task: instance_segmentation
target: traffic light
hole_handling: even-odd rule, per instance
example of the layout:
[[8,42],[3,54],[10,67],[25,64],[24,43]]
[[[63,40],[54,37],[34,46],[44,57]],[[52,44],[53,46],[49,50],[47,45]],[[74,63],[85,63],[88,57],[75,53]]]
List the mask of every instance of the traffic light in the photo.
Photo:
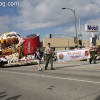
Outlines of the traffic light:
[[82,41],[83,40],[79,39],[79,45],[82,45]]
[[96,38],[94,37],[90,37],[90,42],[93,42],[94,45],[96,45]]
[[52,34],[49,34],[49,37],[52,38]]
[[92,41],[95,46],[96,44],[96,38],[94,37],[92,37]]
[[77,38],[75,36],[74,38],[74,42],[76,45],[77,41]]

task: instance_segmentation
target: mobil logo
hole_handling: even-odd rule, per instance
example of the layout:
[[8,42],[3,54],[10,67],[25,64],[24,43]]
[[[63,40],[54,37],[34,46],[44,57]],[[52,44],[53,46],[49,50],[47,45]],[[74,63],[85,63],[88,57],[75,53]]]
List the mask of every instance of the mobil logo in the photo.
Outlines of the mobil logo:
[[88,32],[98,32],[98,25],[95,25],[91,24],[93,25],[89,24],[85,24],[85,31]]
[[88,25],[88,30],[98,30],[98,26],[96,26]]

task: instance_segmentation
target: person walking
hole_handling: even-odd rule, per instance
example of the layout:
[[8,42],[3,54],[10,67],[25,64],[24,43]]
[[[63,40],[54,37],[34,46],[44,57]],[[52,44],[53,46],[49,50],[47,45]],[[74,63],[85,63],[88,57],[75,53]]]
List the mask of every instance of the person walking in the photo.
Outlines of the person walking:
[[49,59],[50,60],[51,66],[51,70],[55,70],[53,67],[53,59],[52,54],[53,54],[52,50],[50,46],[52,44],[48,43],[46,48],[45,49],[44,53],[46,54],[46,60],[45,69],[46,71],[49,63]]
[[90,65],[93,59],[93,63],[96,64],[96,47],[93,42],[91,42],[90,49],[90,57],[89,61]]
[[40,65],[42,57],[42,52],[41,52],[39,47],[38,46],[34,55],[35,60],[38,64],[38,71],[42,71],[42,69]]

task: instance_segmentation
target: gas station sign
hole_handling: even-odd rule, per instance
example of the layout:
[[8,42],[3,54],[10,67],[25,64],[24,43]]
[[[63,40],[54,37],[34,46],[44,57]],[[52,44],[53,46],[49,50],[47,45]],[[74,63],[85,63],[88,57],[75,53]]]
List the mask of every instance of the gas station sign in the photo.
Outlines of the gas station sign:
[[98,32],[98,26],[97,25],[93,25],[85,24],[85,31],[90,32]]

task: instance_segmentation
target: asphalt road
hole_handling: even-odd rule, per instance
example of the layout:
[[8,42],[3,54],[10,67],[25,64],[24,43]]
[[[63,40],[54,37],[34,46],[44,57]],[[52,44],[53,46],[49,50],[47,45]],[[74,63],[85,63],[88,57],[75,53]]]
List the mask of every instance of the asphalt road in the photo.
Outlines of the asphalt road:
[[44,64],[41,65],[43,69],[43,71],[37,71],[37,67],[35,65],[27,66],[16,67],[4,68],[0,68],[0,100],[100,100],[100,62],[99,62],[96,64],[88,64],[88,62],[84,61],[80,62],[74,62],[66,64],[62,64],[54,63],[54,66],[56,70],[50,70],[50,66],[49,64],[48,70],[44,70]]

